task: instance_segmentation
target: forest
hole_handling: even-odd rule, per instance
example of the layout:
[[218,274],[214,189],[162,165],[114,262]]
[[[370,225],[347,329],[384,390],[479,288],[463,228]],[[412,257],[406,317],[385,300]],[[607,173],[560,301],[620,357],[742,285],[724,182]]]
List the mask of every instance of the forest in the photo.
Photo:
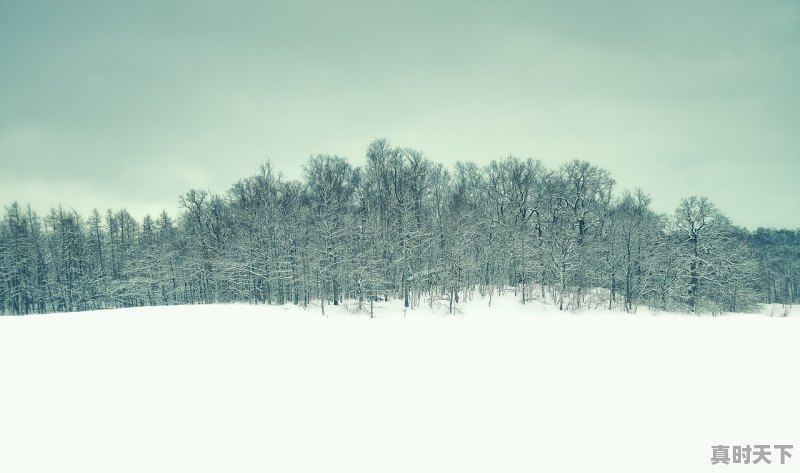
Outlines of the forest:
[[547,300],[562,310],[577,310],[588,306],[614,308],[634,313],[638,307],[700,314],[750,311],[762,303],[797,304],[800,285],[800,230],[739,228],[706,197],[686,196],[669,215],[652,211],[650,197],[642,190],[615,192],[615,181],[608,171],[580,159],[550,170],[537,160],[511,157],[482,166],[462,161],[449,168],[431,161],[421,151],[393,146],[382,138],[368,145],[365,165],[359,168],[340,156],[316,155],[307,160],[302,181],[285,179],[268,163],[261,164],[256,173],[233,184],[224,194],[192,188],[179,197],[180,211],[174,217],[165,212],[137,220],[124,209],[91,212],[87,217],[58,205],[42,217],[18,202],[6,206],[0,224],[0,314],[63,312],[135,306],[240,302],[274,304],[327,305],[348,301],[370,316],[373,300],[399,300],[410,310],[422,304],[446,305],[452,313],[462,299],[513,291],[523,304],[532,300]]

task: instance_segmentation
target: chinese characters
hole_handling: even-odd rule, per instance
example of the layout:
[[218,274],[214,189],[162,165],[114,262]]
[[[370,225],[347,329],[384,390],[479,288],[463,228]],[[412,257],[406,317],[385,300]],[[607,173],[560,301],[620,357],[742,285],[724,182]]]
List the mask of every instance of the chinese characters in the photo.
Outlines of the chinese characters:
[[743,446],[739,445],[727,446],[729,445],[718,445],[712,446],[712,452],[711,463],[716,464],[720,463],[725,464],[755,464],[762,463],[771,464],[773,460],[778,460],[777,452],[773,458],[773,449],[779,451],[780,464],[785,464],[787,460],[792,457],[791,450],[794,445],[769,445],[760,444],[751,446],[747,445]]

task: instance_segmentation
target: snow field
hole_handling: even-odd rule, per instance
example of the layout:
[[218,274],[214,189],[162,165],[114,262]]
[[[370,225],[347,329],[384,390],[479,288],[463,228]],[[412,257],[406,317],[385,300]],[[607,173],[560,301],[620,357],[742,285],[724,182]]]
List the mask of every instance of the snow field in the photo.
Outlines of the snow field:
[[[799,318],[741,314],[713,318],[600,311],[564,314],[544,304],[521,305],[509,295],[464,303],[460,315],[447,315],[444,307],[432,313],[426,306],[403,313],[398,301],[376,304],[376,319],[350,312],[355,304],[326,308],[327,318],[315,307],[227,305],[156,307],[69,314],[0,318],[0,472],[341,471],[345,472],[536,471],[716,471],[710,462],[712,444],[789,443],[800,449],[800,386],[797,381]],[[767,465],[768,470],[787,471],[800,466],[798,454],[785,465]]]

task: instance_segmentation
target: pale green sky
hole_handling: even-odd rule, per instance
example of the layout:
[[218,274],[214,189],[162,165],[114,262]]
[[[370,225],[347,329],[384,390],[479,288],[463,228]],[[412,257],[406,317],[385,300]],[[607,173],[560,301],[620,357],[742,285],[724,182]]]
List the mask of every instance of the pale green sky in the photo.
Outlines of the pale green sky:
[[485,163],[511,154],[539,159],[552,169],[572,158],[586,159],[611,171],[620,189],[640,186],[653,196],[656,210],[671,211],[683,196],[708,195],[737,225],[800,228],[800,1],[602,1],[516,2],[260,1],[0,1],[0,206],[18,200],[42,211],[60,203],[86,213],[90,208],[126,207],[139,217],[165,209],[175,215],[178,195],[194,187],[223,192],[236,180],[254,173],[259,163],[268,158],[288,177],[298,177],[308,155],[322,152],[343,155],[360,166],[369,141],[386,136],[396,145],[420,149],[437,162],[452,163],[459,159]]

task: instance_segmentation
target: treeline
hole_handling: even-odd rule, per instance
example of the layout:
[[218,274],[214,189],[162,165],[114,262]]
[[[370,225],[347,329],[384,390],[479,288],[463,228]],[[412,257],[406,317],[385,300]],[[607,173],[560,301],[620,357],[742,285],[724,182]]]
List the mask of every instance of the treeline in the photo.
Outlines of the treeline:
[[370,143],[364,167],[355,167],[338,156],[318,155],[308,161],[303,182],[282,179],[267,162],[257,173],[234,184],[224,195],[193,189],[180,197],[181,212],[174,218],[166,213],[136,221],[126,210],[95,212],[86,217],[59,207],[43,217],[15,203],[7,207],[0,226],[0,313],[22,314],[150,305],[240,302],[308,304],[312,300],[334,305],[345,299],[356,301],[366,312],[375,299],[401,299],[407,308],[430,303],[453,305],[475,294],[490,295],[511,287],[524,302],[534,299],[551,301],[563,309],[602,304],[632,312],[641,305],[659,309],[698,312],[746,311],[761,302],[797,303],[800,284],[800,231],[758,229],[754,234],[735,226],[707,198],[685,198],[672,215],[659,215],[650,208],[650,198],[640,190],[614,195],[614,180],[608,172],[585,161],[573,161],[556,170],[546,169],[538,160],[509,158],[481,167],[466,161],[448,169],[427,159],[417,150],[392,147],[385,139]]

